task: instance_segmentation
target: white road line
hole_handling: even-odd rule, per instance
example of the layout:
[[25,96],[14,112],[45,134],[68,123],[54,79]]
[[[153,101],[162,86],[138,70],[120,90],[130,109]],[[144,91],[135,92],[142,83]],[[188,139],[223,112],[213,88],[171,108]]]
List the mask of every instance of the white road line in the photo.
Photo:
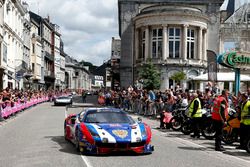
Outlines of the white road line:
[[93,167],[91,163],[90,162],[87,157],[81,154],[81,157],[84,162],[85,163],[87,167]]
[[67,109],[65,109],[65,118],[67,118]]

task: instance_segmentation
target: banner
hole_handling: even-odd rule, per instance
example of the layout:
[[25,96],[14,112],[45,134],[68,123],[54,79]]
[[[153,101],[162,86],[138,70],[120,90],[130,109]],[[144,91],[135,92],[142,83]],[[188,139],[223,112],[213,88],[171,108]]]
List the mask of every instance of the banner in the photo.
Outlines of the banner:
[[208,70],[207,68],[208,72],[208,81],[215,82],[217,82],[217,55],[215,54],[216,53],[210,50],[207,50],[207,64],[208,62],[207,66]]

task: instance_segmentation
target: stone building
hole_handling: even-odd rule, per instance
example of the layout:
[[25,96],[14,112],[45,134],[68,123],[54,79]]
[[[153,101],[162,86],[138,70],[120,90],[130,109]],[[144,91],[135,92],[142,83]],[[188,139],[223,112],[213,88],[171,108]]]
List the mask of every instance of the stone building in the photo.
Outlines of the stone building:
[[66,88],[65,81],[65,74],[66,76],[65,67],[65,61],[66,53],[64,51],[64,44],[62,40],[60,40],[60,69],[61,73],[60,80],[62,89]]
[[180,71],[186,72],[187,80],[180,84],[183,88],[196,89],[204,86],[202,85],[195,84],[190,80],[193,76],[197,76],[206,72],[207,66],[207,49],[219,54],[219,48],[220,7],[225,0],[192,0],[188,1],[170,0],[118,0],[119,21],[119,32],[121,39],[121,51],[120,72],[121,86],[126,87],[130,85],[133,85],[138,78],[138,72],[143,65],[150,58],[154,64],[161,71],[161,89],[171,88],[176,86],[174,81],[170,79],[173,74]]
[[119,39],[115,39],[113,36],[112,40],[111,49],[111,63],[110,67],[111,83],[111,88],[114,90],[119,90],[120,88],[120,62],[121,54],[120,56],[121,44],[121,40]]
[[4,33],[3,54],[3,59],[2,64],[5,68],[3,78],[3,86],[5,89],[8,85],[9,88],[21,88],[19,87],[23,85],[22,84],[20,80],[16,75],[20,68],[21,69],[27,70],[28,66],[27,62],[24,61],[24,43],[23,30],[25,29],[24,25],[25,23],[25,19],[24,17],[26,13],[26,11],[22,4],[20,0],[12,1],[14,0],[6,0],[4,4],[4,17],[3,22],[4,20],[4,30],[3,35]]
[[3,88],[3,75],[5,67],[2,65],[3,57],[3,35],[4,35],[3,31],[3,27],[4,21],[3,23],[4,15],[4,10],[3,6],[5,1],[4,0],[0,0],[0,90],[4,89]]
[[35,13],[31,12],[30,11],[30,15],[31,19],[33,19],[38,23],[39,27],[38,34],[41,38],[42,46],[42,56],[44,63],[42,66],[42,72],[44,72],[44,74],[42,74],[44,78],[45,85],[45,89],[54,88],[55,79],[54,64],[54,47],[52,44],[52,38],[53,26],[50,21],[49,17],[47,18],[43,18]]
[[79,62],[76,60],[67,55],[65,55],[65,87],[71,90],[90,90],[91,88],[91,80],[89,76],[89,71],[84,67],[79,65]]
[[36,89],[40,89],[44,87],[44,78],[43,76],[44,62],[42,54],[42,43],[41,38],[39,35],[39,27],[40,27],[38,22],[32,18],[30,19],[31,25],[31,40],[30,61],[32,72],[32,79],[31,77],[32,83],[32,88],[38,90]]
[[55,79],[55,88],[59,90],[63,89],[62,88],[61,77],[64,73],[65,74],[63,70],[62,72],[60,67],[61,63],[61,55],[60,55],[61,35],[59,32],[59,26],[55,24],[53,24],[52,39],[52,53],[54,57],[54,63]]
[[[22,34],[23,42],[23,53],[22,62],[18,67],[17,65],[15,69],[16,71],[16,78],[20,80],[19,84],[20,82],[19,88],[27,88],[30,86],[31,82],[32,73],[30,63],[30,58],[31,60],[30,53],[30,49],[31,43],[30,45],[31,39],[31,25],[30,18],[28,10],[28,4],[25,2],[22,3],[22,4],[24,8],[25,14],[23,18],[23,30]],[[18,78],[18,77],[19,73],[23,74],[19,76],[23,76],[20,78]]]
[[[226,11],[222,11],[221,27],[220,34],[220,53],[223,53],[232,50],[238,50],[244,52],[250,52],[250,28],[249,30],[250,22],[250,1],[247,2],[249,3],[240,3],[238,2],[240,1],[230,0],[231,4],[230,4],[228,4],[233,6],[234,7],[233,12]],[[229,89],[232,93],[233,89],[233,82],[224,82],[222,83],[221,84],[221,88],[222,87]],[[246,91],[249,86],[249,81],[247,82],[241,82],[241,91]],[[245,68],[241,68],[241,74],[244,74],[249,76],[250,72],[250,70]],[[234,69],[230,69],[225,67],[220,66],[220,71],[228,71],[228,70],[232,71]],[[234,3],[235,3],[235,5],[231,5]]]

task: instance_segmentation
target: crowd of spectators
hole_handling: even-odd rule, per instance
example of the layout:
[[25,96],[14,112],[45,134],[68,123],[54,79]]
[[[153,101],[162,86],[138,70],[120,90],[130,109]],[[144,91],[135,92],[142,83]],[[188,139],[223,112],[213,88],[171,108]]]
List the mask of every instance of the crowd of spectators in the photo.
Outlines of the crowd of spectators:
[[[197,90],[190,91],[189,89],[184,90],[180,88],[176,89],[166,89],[165,91],[155,90],[148,90],[144,89],[142,90],[136,89],[131,86],[129,88],[118,91],[111,90],[109,91],[100,91],[98,101],[101,105],[112,106],[117,108],[121,108],[127,111],[136,113],[141,115],[157,117],[163,112],[171,112],[177,107],[181,105],[188,106],[193,98],[194,94],[198,94],[199,99],[200,99],[202,104],[202,108],[211,108],[214,99],[219,94],[211,88],[207,87],[204,92]],[[230,95],[229,98],[229,104],[232,106],[236,106],[240,99],[240,98]]]
[[32,100],[37,99],[46,98],[51,101],[57,96],[68,93],[70,91],[66,90],[60,90],[62,91],[54,90],[46,90],[48,91],[42,90],[27,90],[9,89],[7,86],[7,88],[1,91],[0,92],[0,118],[2,121],[2,112],[7,106],[14,107],[17,103],[22,105],[23,104]]

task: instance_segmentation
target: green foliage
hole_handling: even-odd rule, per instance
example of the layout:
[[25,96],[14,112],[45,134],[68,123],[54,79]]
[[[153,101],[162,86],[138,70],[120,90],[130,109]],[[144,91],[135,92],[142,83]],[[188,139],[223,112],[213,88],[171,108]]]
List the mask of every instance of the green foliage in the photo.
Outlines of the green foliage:
[[80,65],[85,66],[91,66],[89,67],[95,66],[90,62],[86,62],[82,60],[83,61],[79,62]]
[[160,87],[160,73],[157,68],[153,65],[151,61],[148,61],[147,63],[143,65],[142,69],[139,72],[139,76],[141,80],[142,78],[143,82],[143,87],[146,89],[150,90],[159,89]]
[[182,70],[181,72],[177,72],[173,74],[173,75],[169,78],[177,82],[178,83],[182,82],[181,81],[186,79],[186,75]]

